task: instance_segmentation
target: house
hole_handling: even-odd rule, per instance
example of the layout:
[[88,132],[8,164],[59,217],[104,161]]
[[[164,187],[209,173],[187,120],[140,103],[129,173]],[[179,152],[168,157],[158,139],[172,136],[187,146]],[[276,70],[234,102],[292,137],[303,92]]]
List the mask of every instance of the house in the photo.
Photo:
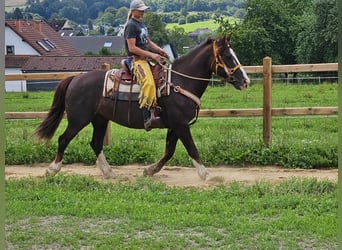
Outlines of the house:
[[[101,70],[101,67],[104,63],[109,64],[110,68],[116,68],[120,66],[122,61],[125,57],[119,56],[103,56],[99,57],[95,56],[74,56],[70,57],[66,56],[32,56],[23,64],[21,69],[23,73],[38,73],[61,72],[82,72],[96,70]],[[53,90],[59,81],[43,80],[38,81],[31,81],[27,83],[27,91],[41,91],[43,90],[48,91]]]
[[64,39],[50,26],[43,20],[5,20],[5,33],[6,55],[28,55],[51,56],[79,56],[80,52]]
[[[17,56],[13,55],[14,56],[5,56],[5,74],[21,74],[22,72],[21,70],[23,66],[29,60],[30,56],[28,55]],[[15,81],[5,82],[5,90],[8,91],[24,92],[27,91],[26,82],[25,80],[21,81]]]
[[76,36],[81,34],[82,32],[81,25],[79,25],[79,28],[74,29],[68,20],[51,19],[53,20],[49,20],[48,23],[60,36]]
[[[17,74],[21,73],[21,66],[26,63],[30,56],[80,56],[80,52],[64,39],[52,28],[43,20],[5,20],[5,74]],[[26,91],[26,81],[13,81],[4,83],[6,91]]]
[[104,49],[102,48],[107,48],[110,53],[114,53],[118,55],[123,55],[125,52],[125,44],[124,37],[114,36],[66,36],[63,38],[67,41],[77,49],[83,55],[89,52],[93,53],[94,54],[98,54],[100,50]]
[[189,33],[189,37],[195,42],[198,44],[203,40],[203,37],[207,37],[208,36],[213,32],[211,29],[207,28],[199,28],[194,31]]
[[[120,56],[103,56],[99,57],[93,56],[82,56],[82,51],[87,51],[92,50],[97,53],[103,48],[108,48],[109,51],[118,53],[124,49],[124,39],[119,37],[112,37],[106,36],[102,37],[63,37],[44,21],[28,20],[5,20],[5,40],[6,52],[5,59],[5,74],[37,73],[60,72],[66,71],[71,72],[87,71],[100,69],[103,63],[109,63],[111,68],[118,67],[121,61],[124,57]],[[58,81],[12,81],[4,83],[6,91],[16,91],[53,90]],[[70,38],[73,42],[76,46],[69,42]],[[64,22],[63,27],[68,27]]]

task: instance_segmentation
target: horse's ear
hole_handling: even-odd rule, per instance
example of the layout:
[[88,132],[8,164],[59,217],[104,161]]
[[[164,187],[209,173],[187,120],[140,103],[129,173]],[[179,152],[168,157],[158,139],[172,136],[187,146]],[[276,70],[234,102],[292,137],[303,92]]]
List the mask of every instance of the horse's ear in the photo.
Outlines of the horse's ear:
[[226,36],[222,37],[216,40],[218,46],[222,47],[225,43],[226,39],[225,37]]
[[207,44],[208,44],[212,43],[214,39],[213,38],[209,36],[209,38],[208,36],[205,42]]
[[229,35],[226,35],[226,40],[229,45],[231,42],[231,34],[227,34]]

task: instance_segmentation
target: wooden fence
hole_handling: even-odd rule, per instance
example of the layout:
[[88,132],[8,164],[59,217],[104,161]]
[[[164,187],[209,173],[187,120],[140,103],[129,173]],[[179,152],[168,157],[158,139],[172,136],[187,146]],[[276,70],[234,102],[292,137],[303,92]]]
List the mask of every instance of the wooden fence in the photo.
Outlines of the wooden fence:
[[[263,74],[263,108],[249,109],[206,109],[200,110],[199,117],[240,117],[263,116],[263,141],[266,146],[270,146],[272,139],[272,116],[286,116],[309,115],[335,115],[339,112],[337,107],[311,107],[289,108],[272,108],[271,99],[272,101],[272,74],[277,73],[317,72],[338,71],[338,63],[316,64],[281,65],[272,65],[272,59],[269,57],[264,57],[262,66],[244,66],[245,71],[249,74]],[[24,80],[59,80],[68,77],[68,76],[83,73],[81,72],[64,72],[62,73],[44,73],[14,74],[5,76],[5,81]],[[46,117],[47,112],[5,112],[5,119],[42,119]],[[105,144],[110,144],[110,129],[108,132],[105,139]],[[102,69],[106,69],[106,65],[103,65]]]

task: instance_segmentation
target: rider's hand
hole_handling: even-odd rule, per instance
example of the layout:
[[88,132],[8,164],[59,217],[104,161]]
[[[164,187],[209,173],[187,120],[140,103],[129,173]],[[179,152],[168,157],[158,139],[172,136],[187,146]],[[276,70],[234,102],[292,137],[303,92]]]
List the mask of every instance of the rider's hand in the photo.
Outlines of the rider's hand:
[[168,58],[168,54],[164,49],[160,49],[159,54],[163,56]]
[[159,63],[162,63],[163,61],[163,57],[159,54],[152,53],[154,54],[151,56],[152,59]]

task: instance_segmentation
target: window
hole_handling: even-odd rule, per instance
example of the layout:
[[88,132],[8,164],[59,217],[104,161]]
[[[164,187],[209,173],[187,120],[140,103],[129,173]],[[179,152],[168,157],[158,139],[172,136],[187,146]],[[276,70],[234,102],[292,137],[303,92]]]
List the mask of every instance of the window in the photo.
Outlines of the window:
[[51,42],[51,41],[46,38],[43,39],[45,43],[51,47],[52,49],[57,47]]
[[47,48],[48,47],[44,45],[42,41],[37,41],[36,43],[42,47],[45,51],[49,52],[50,50],[51,49]]
[[14,46],[13,45],[10,45],[6,46],[6,54],[9,55],[14,55],[15,53]]
[[103,47],[108,48],[110,48],[112,46],[112,42],[105,42]]

